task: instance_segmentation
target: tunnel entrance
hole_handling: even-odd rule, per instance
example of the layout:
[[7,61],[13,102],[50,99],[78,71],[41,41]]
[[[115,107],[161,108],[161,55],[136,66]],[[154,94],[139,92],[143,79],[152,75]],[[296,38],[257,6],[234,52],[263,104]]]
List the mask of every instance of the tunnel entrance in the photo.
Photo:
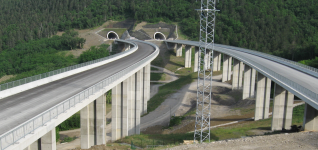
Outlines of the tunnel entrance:
[[164,34],[160,32],[156,32],[154,35],[154,39],[159,40],[166,40],[166,38]]
[[119,39],[119,37],[117,33],[113,31],[111,31],[107,33],[107,39]]

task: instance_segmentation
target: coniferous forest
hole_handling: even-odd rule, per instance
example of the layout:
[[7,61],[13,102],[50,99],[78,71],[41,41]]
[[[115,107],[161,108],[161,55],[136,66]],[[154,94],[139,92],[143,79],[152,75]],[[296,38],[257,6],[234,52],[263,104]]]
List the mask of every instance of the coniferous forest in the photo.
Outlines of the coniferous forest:
[[[198,40],[199,22],[198,13],[194,10],[200,8],[200,0],[22,0],[0,0],[0,77],[6,74],[15,74],[35,69],[52,68],[52,64],[56,67],[65,66],[68,61],[64,60],[66,56],[59,59],[54,55],[62,55],[56,52],[63,50],[68,50],[81,47],[85,40],[77,37],[76,33],[71,33],[70,29],[82,29],[94,27],[100,25],[108,20],[117,20],[134,19],[137,21],[147,21],[153,23],[161,21],[169,23],[174,22],[178,22],[180,26],[180,30],[192,40]],[[296,61],[307,60],[302,62],[318,68],[318,59],[314,59],[318,56],[318,0],[220,0],[216,7],[221,11],[217,13],[215,42],[217,43],[247,48],[275,55]],[[52,57],[44,62],[40,60],[33,60],[33,55],[40,55],[44,58]],[[70,31],[60,37],[54,36],[58,31]],[[33,61],[35,64],[28,64]],[[34,65],[39,63],[44,65]]]

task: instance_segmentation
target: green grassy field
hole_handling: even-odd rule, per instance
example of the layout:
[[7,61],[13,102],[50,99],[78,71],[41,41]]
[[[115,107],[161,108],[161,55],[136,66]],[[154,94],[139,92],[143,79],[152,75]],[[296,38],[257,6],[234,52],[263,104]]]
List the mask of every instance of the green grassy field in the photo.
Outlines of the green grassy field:
[[164,81],[166,78],[166,74],[162,73],[151,73],[151,81]]
[[[211,129],[211,141],[215,141],[229,139],[239,138],[247,136],[253,136],[258,135],[252,131],[259,129],[264,130],[270,130],[272,117],[264,120],[254,121],[244,121],[244,122],[232,125],[228,125],[228,126]],[[134,135],[126,137],[117,141],[118,142],[122,142],[129,143],[133,142],[137,146],[145,148],[147,144],[148,145],[178,145],[184,141],[182,140],[193,140],[194,134],[192,133],[185,133],[181,134],[148,134]],[[304,112],[304,105],[300,105],[293,109],[293,118],[292,125],[302,125],[303,116]],[[195,114],[195,111],[192,111],[185,115],[186,116]],[[272,132],[278,134],[282,132]],[[268,132],[264,134],[269,134]]]
[[186,75],[188,76],[182,76],[178,79],[172,82],[166,84],[160,87],[158,93],[151,98],[148,102],[148,106],[147,109],[148,113],[155,110],[168,96],[174,93],[183,87],[184,85],[189,84],[193,81],[193,79],[191,75]]

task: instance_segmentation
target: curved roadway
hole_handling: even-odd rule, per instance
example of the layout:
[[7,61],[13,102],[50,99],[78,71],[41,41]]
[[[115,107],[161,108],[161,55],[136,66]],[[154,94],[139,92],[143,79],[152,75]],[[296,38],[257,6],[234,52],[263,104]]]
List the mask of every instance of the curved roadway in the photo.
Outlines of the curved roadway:
[[0,135],[27,121],[32,118],[41,113],[62,102],[72,96],[78,93],[104,79],[132,65],[153,53],[155,49],[151,46],[140,42],[132,41],[138,44],[138,50],[131,54],[118,60],[112,62],[99,67],[94,68],[87,71],[76,74],[72,76],[55,81],[20,93],[14,95],[0,100]]
[[[217,44],[215,44],[214,49],[215,50],[224,53],[224,52],[233,57],[238,59],[239,58],[240,58],[246,61],[244,63],[249,65],[249,67],[251,63],[253,68],[260,66],[264,67],[280,75],[285,78],[290,80],[308,89],[317,94],[318,94],[318,78],[295,69],[287,66],[283,64],[261,57],[251,54],[240,51],[238,50],[242,48],[233,47]],[[167,40],[166,42],[182,44],[186,45],[199,46],[199,42],[191,41],[176,40],[170,41]],[[316,99],[313,100],[303,99],[306,102],[317,109],[318,109],[318,100]],[[302,96],[299,93],[295,92],[296,90],[294,91],[289,91],[291,92],[297,96],[300,97]],[[273,78],[268,76],[264,74],[264,75],[272,79]],[[305,93],[301,93],[305,95],[307,94]],[[281,83],[277,83],[280,84],[282,87]]]

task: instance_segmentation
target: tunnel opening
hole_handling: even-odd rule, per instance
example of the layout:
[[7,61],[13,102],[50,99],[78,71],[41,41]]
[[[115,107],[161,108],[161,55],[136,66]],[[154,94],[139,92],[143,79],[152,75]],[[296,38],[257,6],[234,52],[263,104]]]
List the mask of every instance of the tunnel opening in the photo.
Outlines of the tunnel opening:
[[164,34],[160,32],[156,32],[154,35],[154,39],[159,40],[166,40],[166,38]]
[[113,31],[111,31],[107,33],[107,39],[119,39],[119,37],[117,33]]

